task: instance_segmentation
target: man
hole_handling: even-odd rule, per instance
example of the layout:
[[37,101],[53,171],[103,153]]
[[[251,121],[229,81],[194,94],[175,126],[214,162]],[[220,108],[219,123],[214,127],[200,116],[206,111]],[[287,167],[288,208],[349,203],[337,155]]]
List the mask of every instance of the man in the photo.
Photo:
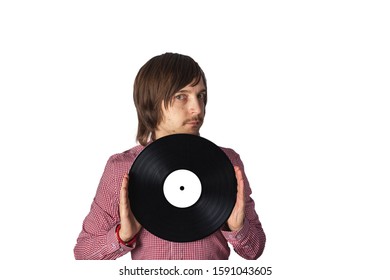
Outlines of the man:
[[160,238],[152,234],[142,227],[132,213],[128,196],[128,178],[127,174],[136,157],[148,143],[165,136],[177,133],[184,133],[198,135],[204,119],[207,100],[207,87],[205,75],[197,63],[188,56],[171,53],[166,53],[150,59],[139,71],[134,82],[134,102],[137,110],[138,122],[137,140],[140,144],[125,152],[111,156],[107,163],[89,213],[83,222],[83,226],[74,249],[75,259],[116,259],[131,251],[132,259],[228,259],[230,254],[229,243],[239,255],[246,259],[256,259],[262,254],[265,244],[265,235],[258,217],[254,208],[254,201],[250,198],[251,190],[243,169],[243,165],[238,154],[231,149],[222,148],[234,166],[237,182],[237,196],[235,205],[225,225],[212,234],[202,239],[191,242],[171,242]]

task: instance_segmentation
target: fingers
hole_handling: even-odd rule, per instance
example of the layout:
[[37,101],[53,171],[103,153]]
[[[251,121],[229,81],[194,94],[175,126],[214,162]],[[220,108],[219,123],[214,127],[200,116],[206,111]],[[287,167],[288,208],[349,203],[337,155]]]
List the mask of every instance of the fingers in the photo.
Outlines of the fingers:
[[123,216],[128,216],[128,212],[130,208],[128,194],[128,182],[129,178],[127,174],[125,174],[122,181],[122,184],[120,192],[120,213],[121,219],[125,217]]
[[120,192],[120,201],[119,205],[120,217],[121,223],[132,223],[135,219],[130,206],[129,193],[128,188],[129,178],[127,174],[125,174],[122,181],[122,184]]
[[245,215],[245,207],[244,186],[244,181],[242,172],[239,167],[235,166],[234,168],[237,181],[237,190],[236,201],[234,207],[230,216],[227,222],[228,223],[228,227],[233,231],[237,231],[241,229],[243,227]]
[[241,201],[244,200],[244,182],[243,175],[241,169],[237,166],[234,167],[237,183],[237,201]]

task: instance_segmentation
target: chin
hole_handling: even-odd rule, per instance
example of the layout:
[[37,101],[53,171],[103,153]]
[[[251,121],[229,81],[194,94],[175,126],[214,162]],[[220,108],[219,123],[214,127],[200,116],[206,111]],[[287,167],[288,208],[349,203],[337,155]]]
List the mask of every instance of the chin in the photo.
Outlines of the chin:
[[181,133],[194,135],[199,136],[200,135],[199,130],[195,130],[197,131],[189,131],[181,132]]

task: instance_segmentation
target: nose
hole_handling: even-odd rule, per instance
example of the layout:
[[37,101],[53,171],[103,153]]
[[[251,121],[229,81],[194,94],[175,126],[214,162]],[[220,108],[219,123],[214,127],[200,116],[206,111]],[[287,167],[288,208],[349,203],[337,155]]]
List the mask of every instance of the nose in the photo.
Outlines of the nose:
[[198,115],[202,113],[204,106],[203,100],[199,100],[198,98],[191,98],[191,101],[189,103],[189,110],[192,115]]

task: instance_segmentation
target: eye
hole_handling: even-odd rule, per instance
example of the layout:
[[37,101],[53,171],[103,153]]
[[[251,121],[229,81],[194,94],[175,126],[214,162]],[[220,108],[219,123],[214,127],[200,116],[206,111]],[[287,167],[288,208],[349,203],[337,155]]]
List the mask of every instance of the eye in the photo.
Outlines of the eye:
[[197,95],[198,99],[205,100],[206,96],[207,96],[206,93],[207,92],[202,92]]
[[186,99],[186,95],[184,94],[178,94],[174,96],[175,99],[180,100],[185,100]]

